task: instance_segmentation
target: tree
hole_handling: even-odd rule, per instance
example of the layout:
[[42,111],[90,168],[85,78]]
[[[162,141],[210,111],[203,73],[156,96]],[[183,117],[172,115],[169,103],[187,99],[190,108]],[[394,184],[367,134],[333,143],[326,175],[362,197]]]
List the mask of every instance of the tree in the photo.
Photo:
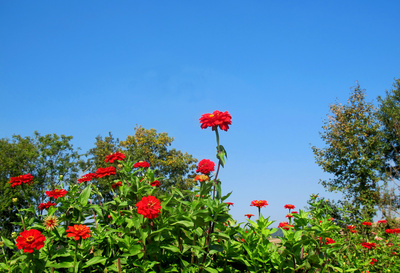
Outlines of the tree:
[[376,207],[379,202],[380,197],[379,190],[379,181],[381,181],[381,174],[387,165],[384,152],[385,143],[384,143],[379,121],[376,114],[376,109],[373,104],[365,101],[365,91],[357,84],[350,97],[346,106],[338,103],[330,106],[330,113],[325,123],[321,137],[327,146],[323,148],[312,147],[316,159],[316,163],[325,171],[333,175],[334,178],[319,182],[330,191],[339,191],[343,193],[344,200],[338,203],[352,204],[351,214],[354,221],[363,218],[371,218],[376,212]]
[[[0,139],[0,191],[2,194],[0,196],[0,235],[8,238],[14,229],[12,222],[17,221],[16,216],[17,208],[24,208],[30,203],[36,207],[46,199],[45,190],[53,189],[59,186],[61,175],[64,181],[76,181],[80,162],[78,153],[70,142],[72,140],[72,136],[49,134],[42,137],[36,130],[33,137],[22,137],[19,135],[14,135],[11,140],[6,138]],[[14,177],[28,173],[32,174],[34,178],[34,184],[29,187],[25,187],[24,195],[19,188],[11,188],[9,182],[11,177]],[[11,198],[18,198],[17,202],[13,203]]]
[[[164,178],[161,182],[161,187],[164,191],[173,186],[183,189],[191,189],[195,184],[194,178],[197,160],[191,155],[175,149],[169,149],[174,139],[164,132],[159,134],[155,129],[146,129],[140,126],[135,128],[134,136],[127,136],[125,141],[120,141],[112,136],[111,132],[104,139],[100,136],[96,137],[95,147],[89,150],[87,154],[88,158],[86,165],[86,169],[90,172],[94,172],[99,168],[110,166],[104,162],[105,157],[113,152],[120,151],[122,152],[133,161],[144,161],[149,162],[152,168],[155,169],[155,175]],[[111,181],[106,179],[102,179],[98,181],[100,189],[108,189],[103,192],[109,192]]]

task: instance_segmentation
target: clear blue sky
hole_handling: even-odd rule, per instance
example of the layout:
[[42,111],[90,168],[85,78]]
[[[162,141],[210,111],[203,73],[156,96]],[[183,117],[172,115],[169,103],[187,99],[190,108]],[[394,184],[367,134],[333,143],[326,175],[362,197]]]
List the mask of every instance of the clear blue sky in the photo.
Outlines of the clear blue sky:
[[374,100],[391,88],[395,78],[400,78],[400,1],[395,1],[122,1],[0,1],[0,138],[9,138],[14,134],[29,136],[36,130],[43,134],[54,133],[74,136],[73,143],[85,151],[92,147],[97,135],[106,136],[110,130],[116,138],[124,139],[132,134],[136,124],[166,132],[175,139],[173,147],[192,154],[199,159],[215,159],[215,136],[211,130],[202,130],[198,120],[202,114],[216,110],[229,111],[233,117],[230,131],[221,133],[221,142],[227,150],[229,156],[226,167],[221,172],[224,193],[234,191],[228,201],[235,202],[232,213],[237,220],[244,221],[244,213],[257,214],[257,209],[250,206],[250,201],[258,199],[267,200],[270,205],[262,210],[264,215],[279,222],[285,220],[286,211],[283,207],[287,202],[303,209],[311,192],[334,199],[334,194],[325,193],[318,180],[327,177],[314,162],[311,145],[323,146],[319,132],[331,104],[338,100],[345,103],[356,80],[367,90],[368,100]]

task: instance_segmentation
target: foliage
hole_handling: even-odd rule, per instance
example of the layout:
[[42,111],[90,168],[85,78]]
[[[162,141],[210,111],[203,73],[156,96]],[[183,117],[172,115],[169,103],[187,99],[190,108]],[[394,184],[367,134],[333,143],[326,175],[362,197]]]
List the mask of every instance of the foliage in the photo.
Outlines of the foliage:
[[378,183],[381,179],[381,171],[386,168],[386,163],[384,151],[384,144],[379,122],[376,117],[376,110],[372,104],[365,101],[365,92],[358,84],[352,92],[347,105],[343,105],[338,103],[330,106],[330,112],[324,126],[321,136],[327,146],[323,148],[312,147],[314,153],[316,158],[316,162],[325,171],[333,175],[332,179],[321,181],[321,184],[330,191],[338,191],[342,192],[345,200],[341,200],[341,205],[347,204],[352,206],[351,220],[355,221],[364,217],[370,218],[376,213],[376,206],[379,202],[380,198]]

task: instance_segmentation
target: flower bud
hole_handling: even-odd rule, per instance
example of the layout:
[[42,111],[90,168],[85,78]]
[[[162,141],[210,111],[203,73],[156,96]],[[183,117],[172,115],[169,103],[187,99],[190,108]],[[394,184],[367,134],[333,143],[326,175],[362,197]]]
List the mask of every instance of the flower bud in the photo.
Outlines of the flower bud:
[[119,164],[116,166],[120,169],[124,168],[123,167],[123,165],[121,164]]
[[2,241],[0,241],[0,248],[3,248],[4,246],[4,242]]
[[17,233],[16,232],[12,232],[12,234],[11,235],[13,239],[17,238]]
[[12,198],[12,202],[15,203],[18,201],[18,198]]
[[60,175],[59,178],[61,180],[63,180],[63,175]]

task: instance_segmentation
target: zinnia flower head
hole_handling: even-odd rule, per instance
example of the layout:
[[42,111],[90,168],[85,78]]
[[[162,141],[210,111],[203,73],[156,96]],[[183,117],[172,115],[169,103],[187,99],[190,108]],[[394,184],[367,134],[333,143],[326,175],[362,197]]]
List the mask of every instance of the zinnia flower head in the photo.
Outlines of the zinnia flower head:
[[226,131],[229,129],[229,125],[231,125],[231,116],[227,111],[223,112],[217,110],[212,113],[213,114],[207,113],[202,115],[200,119],[201,126],[202,130],[212,126],[212,130],[214,130],[219,126],[220,129]]
[[150,185],[154,187],[159,187],[161,185],[160,181],[156,180],[150,183]]
[[367,226],[372,226],[372,223],[370,222],[363,222],[362,225]]
[[292,211],[291,214],[298,214],[298,212],[296,211]]
[[326,238],[326,244],[325,242],[326,245],[335,243],[335,241],[334,240],[330,238]]
[[17,243],[16,245],[19,249],[23,249],[24,252],[33,253],[34,249],[40,250],[44,245],[44,242],[46,239],[44,235],[42,235],[40,231],[35,229],[29,229],[31,230],[26,230],[20,233],[20,236],[16,238]]
[[254,217],[254,214],[245,214],[246,218],[247,216],[249,220],[253,215]]
[[145,217],[145,218],[152,219],[157,218],[160,213],[161,209],[161,205],[159,201],[156,197],[152,196],[146,196],[148,197],[144,197],[136,204],[137,210],[137,212]]
[[44,219],[44,223],[45,229],[50,230],[52,230],[58,226],[59,222],[58,218],[56,216],[52,215],[50,216],[46,216]]
[[377,260],[373,258],[372,259],[370,263],[373,267],[374,265],[374,263],[378,261]]
[[90,228],[85,225],[84,225],[78,224],[80,225],[69,226],[67,230],[66,229],[67,235],[67,237],[74,237],[74,238],[76,241],[82,238],[83,239],[89,238],[90,236]]
[[202,174],[200,175],[196,175],[194,179],[196,181],[202,182],[210,180],[208,179],[210,178],[206,175]]
[[150,166],[148,162],[142,161],[138,161],[140,162],[136,162],[133,167],[136,168],[148,168]]
[[78,183],[87,182],[91,181],[92,179],[97,178],[97,175],[94,173],[88,173],[84,175],[79,179],[78,180],[77,179]]
[[33,177],[30,173],[24,175],[20,175],[16,177],[11,177],[9,182],[7,183],[10,183],[12,188],[16,187],[14,186],[18,186],[22,183],[28,184],[29,186],[33,184]]
[[118,186],[118,187],[122,186],[122,182],[120,181],[117,182],[113,184],[112,185],[113,190],[114,189]]
[[98,168],[96,171],[96,176],[97,178],[101,178],[107,176],[114,175],[116,174],[116,170],[115,167],[111,166],[110,167],[104,168]]
[[211,172],[214,171],[215,163],[208,159],[204,159],[199,162],[198,167],[196,171],[197,172],[199,172],[205,175],[207,175]]
[[124,161],[126,156],[124,156],[126,155],[120,152],[115,152],[110,155],[106,156],[105,160],[106,164],[107,162],[112,163],[117,160],[118,161]]
[[288,214],[284,217],[288,218],[292,218],[293,216],[293,215],[289,213],[290,214]]
[[386,224],[387,222],[387,220],[379,220],[378,223],[381,224]]
[[283,228],[281,229],[289,230],[290,227],[293,227],[293,225],[289,225],[289,223],[287,222],[280,222],[278,226],[278,228]]
[[55,189],[52,191],[47,191],[45,192],[48,197],[54,197],[52,198],[56,199],[60,197],[64,197],[66,195],[67,191],[63,189]]
[[39,210],[42,210],[47,209],[52,206],[55,206],[56,204],[49,201],[46,203],[40,203],[38,207]]
[[229,202],[224,202],[229,206],[233,206],[234,204],[235,203]]
[[294,209],[295,207],[295,206],[291,204],[287,204],[283,207],[286,209]]
[[347,228],[351,230],[355,229],[355,226],[353,225],[349,225]]
[[254,200],[252,201],[250,206],[254,206],[259,208],[266,207],[268,204],[266,200]]
[[364,247],[368,249],[375,248],[376,248],[376,243],[374,243],[364,242],[363,244],[362,242],[362,247]]

